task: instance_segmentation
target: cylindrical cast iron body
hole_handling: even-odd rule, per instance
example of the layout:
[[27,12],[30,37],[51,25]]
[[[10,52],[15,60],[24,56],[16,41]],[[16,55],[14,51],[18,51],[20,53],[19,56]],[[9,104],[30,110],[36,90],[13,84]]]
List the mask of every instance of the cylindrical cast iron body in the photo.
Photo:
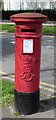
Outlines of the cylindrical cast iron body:
[[15,41],[15,103],[17,110],[21,112],[21,113],[28,114],[33,113],[37,111],[39,107],[39,84],[40,80],[39,82],[40,76],[40,62],[41,48],[41,44],[42,28],[42,22],[46,21],[47,17],[41,14],[35,13],[19,13],[21,14],[16,14],[11,16],[11,20],[14,21],[15,21],[16,24],[15,27],[16,28],[15,33],[16,38]]

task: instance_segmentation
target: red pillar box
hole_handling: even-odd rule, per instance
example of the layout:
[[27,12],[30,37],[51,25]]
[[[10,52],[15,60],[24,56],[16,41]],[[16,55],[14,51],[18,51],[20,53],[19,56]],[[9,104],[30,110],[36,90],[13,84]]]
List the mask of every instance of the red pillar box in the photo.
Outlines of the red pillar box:
[[46,21],[47,17],[44,15],[37,13],[32,13],[34,12],[30,13],[31,12],[27,13],[19,13],[11,16],[10,19],[15,22],[16,26],[15,24],[16,31],[15,32],[16,37],[15,44],[15,102],[17,110],[24,114],[28,114],[33,113],[37,111],[39,107],[39,91],[40,91],[39,87],[40,71],[40,60],[41,48],[41,44],[42,28],[42,22]]

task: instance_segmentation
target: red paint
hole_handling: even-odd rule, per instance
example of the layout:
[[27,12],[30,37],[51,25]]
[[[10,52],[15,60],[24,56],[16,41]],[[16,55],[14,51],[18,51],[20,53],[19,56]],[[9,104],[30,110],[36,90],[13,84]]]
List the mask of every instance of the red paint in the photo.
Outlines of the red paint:
[[[45,21],[46,21],[47,17],[41,14],[29,13],[25,14],[27,13],[22,13],[20,14],[22,15],[18,14],[11,16],[11,20],[15,21],[16,25],[15,24],[16,29],[15,36],[16,34],[15,50],[15,88],[17,91],[24,92],[34,92],[38,90],[39,90],[39,86],[40,72],[40,62],[41,48],[41,44],[42,28],[42,22]],[[33,39],[33,53],[23,53],[23,40],[26,39]],[[36,32],[25,32],[21,29],[27,29],[27,30],[31,29],[32,30],[33,28],[33,31],[36,30]]]

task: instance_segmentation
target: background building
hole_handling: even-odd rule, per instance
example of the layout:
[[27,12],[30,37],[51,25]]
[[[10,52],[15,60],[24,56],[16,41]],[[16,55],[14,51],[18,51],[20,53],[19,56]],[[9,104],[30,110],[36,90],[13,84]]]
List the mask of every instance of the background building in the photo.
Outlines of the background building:
[[48,1],[40,0],[3,0],[4,4],[4,10],[24,10],[28,9],[26,10],[37,9],[55,9],[56,7],[56,0],[46,0]]
[[0,10],[3,10],[4,8],[4,1],[2,0],[0,0]]

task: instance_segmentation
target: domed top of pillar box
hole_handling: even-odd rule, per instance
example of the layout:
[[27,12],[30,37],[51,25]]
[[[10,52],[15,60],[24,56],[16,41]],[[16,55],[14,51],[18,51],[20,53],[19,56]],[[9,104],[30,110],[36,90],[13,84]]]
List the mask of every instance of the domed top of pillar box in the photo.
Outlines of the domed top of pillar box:
[[10,20],[15,21],[13,22],[25,21],[25,22],[28,21],[26,22],[30,21],[33,22],[31,21],[36,22],[38,21],[41,22],[41,23],[46,21],[47,20],[47,16],[45,16],[45,15],[34,12],[25,12],[23,13],[18,13],[11,16],[10,15]]

